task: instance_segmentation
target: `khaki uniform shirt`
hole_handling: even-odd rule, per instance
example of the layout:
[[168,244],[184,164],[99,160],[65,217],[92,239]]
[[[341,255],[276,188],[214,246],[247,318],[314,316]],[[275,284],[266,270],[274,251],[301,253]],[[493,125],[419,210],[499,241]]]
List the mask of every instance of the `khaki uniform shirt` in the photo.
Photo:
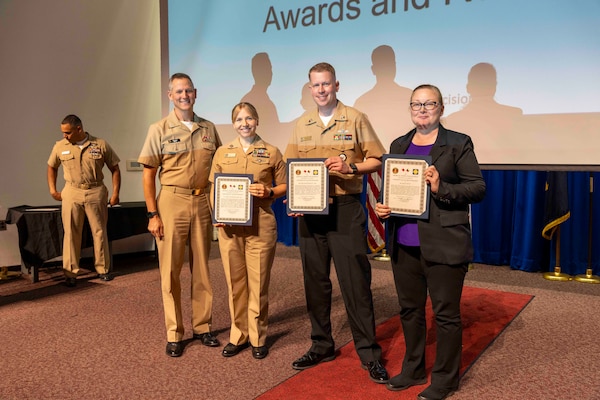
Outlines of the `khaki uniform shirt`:
[[[287,167],[278,148],[269,144],[263,140],[257,135],[254,142],[245,153],[238,138],[218,149],[215,154],[210,175],[210,181],[214,183],[214,173],[226,173],[249,174],[253,175],[253,183],[261,183],[269,188],[281,184],[286,183],[287,175]],[[255,199],[255,204],[259,203],[261,199]]]
[[103,182],[104,176],[102,170],[105,164],[110,167],[117,165],[120,160],[115,152],[106,141],[95,137],[86,132],[88,139],[81,148],[75,144],[71,144],[66,138],[56,142],[48,160],[48,165],[53,168],[58,168],[62,163],[64,172],[64,178],[67,183],[72,185],[91,184],[98,184]]
[[208,185],[208,180],[212,157],[216,150],[221,144],[215,125],[211,122],[194,114],[193,125],[191,130],[177,118],[173,110],[168,116],[150,126],[145,143],[138,158],[139,163],[156,168],[160,167],[159,179],[162,186],[174,186],[191,189],[205,189]]
[[[366,115],[354,108],[346,106],[339,100],[337,107],[328,125],[324,126],[317,109],[304,113],[298,120],[284,155],[285,160],[296,158],[325,158],[340,156],[349,164],[362,162],[367,158],[376,158],[380,160],[385,151]],[[343,174],[336,172],[330,172],[330,196],[362,193],[363,175]]]

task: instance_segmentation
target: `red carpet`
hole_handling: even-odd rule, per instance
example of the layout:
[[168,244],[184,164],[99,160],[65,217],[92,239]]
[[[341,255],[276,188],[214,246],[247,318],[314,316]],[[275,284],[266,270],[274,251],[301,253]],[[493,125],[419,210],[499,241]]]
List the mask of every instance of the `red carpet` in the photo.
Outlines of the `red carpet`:
[[[428,384],[414,387],[402,392],[394,392],[387,390],[385,386],[371,382],[366,371],[362,369],[352,341],[338,350],[336,359],[301,372],[260,396],[259,400],[330,399],[415,399],[417,394],[426,388]],[[531,300],[534,296],[467,287],[464,287],[461,308],[463,323],[463,351],[461,375],[465,373],[471,365]],[[399,317],[394,317],[377,326],[377,337],[383,349],[383,359],[390,376],[400,373],[405,347]],[[435,352],[435,330],[432,313],[429,306],[428,316],[427,369],[429,375],[433,363]]]

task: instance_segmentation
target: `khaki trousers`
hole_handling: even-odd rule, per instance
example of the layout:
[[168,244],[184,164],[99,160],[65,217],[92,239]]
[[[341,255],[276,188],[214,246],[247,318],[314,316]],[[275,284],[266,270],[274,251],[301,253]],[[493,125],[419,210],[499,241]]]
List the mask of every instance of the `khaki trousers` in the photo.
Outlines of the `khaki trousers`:
[[103,185],[88,189],[80,189],[71,186],[67,183],[62,192],[62,209],[61,213],[64,232],[63,243],[63,269],[67,277],[76,277],[79,271],[79,264],[81,251],[82,235],[85,219],[87,217],[91,230],[93,240],[95,267],[96,273],[105,274],[110,271],[110,258],[109,245],[106,227],[108,218],[108,189]]
[[229,304],[231,320],[230,340],[232,344],[239,345],[250,341],[251,345],[256,347],[265,345],[268,322],[268,292],[271,269],[274,260],[277,235],[276,220],[269,205],[264,208],[258,207],[254,210],[253,226],[226,226],[219,229],[219,247],[229,293]]
[[194,333],[205,333],[210,331],[212,314],[212,303],[213,295],[209,277],[208,260],[212,235],[212,224],[208,199],[204,193],[197,196],[170,192],[162,189],[157,199],[157,207],[164,226],[164,238],[157,241],[162,295],[168,342],[177,342],[182,340],[184,333],[184,327],[182,315],[180,275],[185,256],[186,244],[189,244],[189,262],[191,277],[192,327]]

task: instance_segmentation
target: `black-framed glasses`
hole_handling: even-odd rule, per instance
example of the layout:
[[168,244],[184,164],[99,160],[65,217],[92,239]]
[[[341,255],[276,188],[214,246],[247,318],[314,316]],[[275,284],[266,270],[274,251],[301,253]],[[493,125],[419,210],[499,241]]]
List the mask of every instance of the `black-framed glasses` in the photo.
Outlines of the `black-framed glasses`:
[[423,103],[417,102],[411,102],[410,104],[410,108],[414,111],[419,111],[423,107],[427,110],[432,110],[436,109],[439,104],[438,102],[427,102]]

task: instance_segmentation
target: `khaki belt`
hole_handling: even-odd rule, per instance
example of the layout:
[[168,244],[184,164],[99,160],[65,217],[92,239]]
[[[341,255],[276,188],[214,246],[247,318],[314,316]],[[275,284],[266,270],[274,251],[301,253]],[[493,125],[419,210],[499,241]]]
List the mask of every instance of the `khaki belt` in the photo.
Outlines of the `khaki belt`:
[[206,189],[193,189],[185,188],[174,186],[162,186],[162,189],[165,190],[175,193],[197,196],[198,196],[205,193]]
[[70,185],[75,188],[87,190],[92,188],[97,187],[102,185],[102,182],[79,183],[77,183],[71,182]]

